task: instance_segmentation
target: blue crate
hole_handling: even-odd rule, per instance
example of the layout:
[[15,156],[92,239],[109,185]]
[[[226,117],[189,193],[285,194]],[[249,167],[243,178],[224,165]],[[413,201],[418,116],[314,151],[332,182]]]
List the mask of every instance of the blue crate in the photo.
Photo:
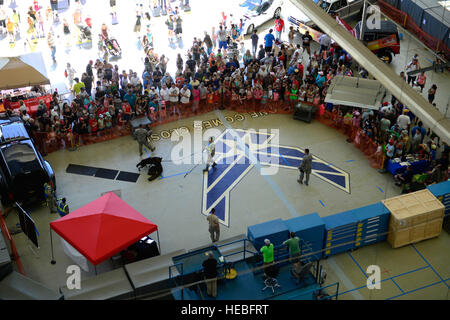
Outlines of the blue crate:
[[442,202],[445,207],[445,214],[446,216],[450,215],[450,181],[446,181],[441,183],[431,185],[426,188],[438,199]]
[[[363,245],[372,244],[383,240],[387,237],[378,235],[387,232],[390,211],[380,202],[378,203],[340,213],[327,217],[323,218],[326,230],[324,239],[324,247],[325,251],[324,255],[327,256],[354,249]],[[377,235],[377,236],[366,239],[369,235]],[[343,245],[332,249],[331,248],[338,245]]]
[[259,251],[264,244],[264,240],[267,238],[276,246],[280,245],[289,238],[289,231],[286,225],[282,219],[278,219],[270,221],[263,223],[254,225],[248,227],[248,238],[252,243],[255,248]]
[[324,234],[325,230],[325,224],[321,217],[317,213],[313,213],[307,215],[294,218],[284,221],[288,228],[290,232],[294,232],[296,236],[310,243],[319,242],[323,243]]

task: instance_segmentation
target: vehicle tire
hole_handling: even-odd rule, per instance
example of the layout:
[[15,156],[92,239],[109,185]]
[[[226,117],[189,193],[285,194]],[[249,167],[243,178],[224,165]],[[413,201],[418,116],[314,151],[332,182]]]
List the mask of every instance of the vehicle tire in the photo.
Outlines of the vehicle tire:
[[0,201],[4,209],[5,208],[10,207],[12,204],[11,200],[8,197],[6,193],[2,192],[0,192]]
[[392,53],[390,52],[385,51],[377,53],[377,56],[383,61],[389,64],[392,62]]
[[252,34],[254,30],[254,24],[250,24],[247,29],[247,34]]
[[281,12],[281,7],[279,7],[275,10],[274,14],[274,18],[277,18],[275,17],[280,16]]

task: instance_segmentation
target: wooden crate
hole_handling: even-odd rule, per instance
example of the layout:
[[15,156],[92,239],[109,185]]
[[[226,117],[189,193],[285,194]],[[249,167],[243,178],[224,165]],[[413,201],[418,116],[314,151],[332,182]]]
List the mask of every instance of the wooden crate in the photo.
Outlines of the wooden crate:
[[417,192],[399,196],[391,199],[382,200],[382,202],[391,213],[390,224],[397,230],[403,228],[407,228],[436,219],[444,217],[445,206],[428,190],[422,190]]
[[441,218],[429,222],[426,224],[425,231],[425,239],[427,239],[439,236],[442,230],[443,224],[443,218]]
[[412,243],[416,243],[424,240],[433,238],[439,236],[442,230],[443,220],[442,218],[408,228],[397,229],[389,228],[389,233],[387,237],[388,244],[389,242],[393,248],[398,248]]
[[408,229],[396,230],[389,228],[389,232],[387,238],[388,243],[390,243],[393,248],[397,248],[410,244],[410,230]]
[[425,239],[425,230],[427,223],[422,223],[424,224],[420,224],[411,228],[410,229],[410,243],[414,243],[419,242]]
[[416,192],[389,199],[383,200],[382,203],[391,211],[389,227],[389,233],[387,239],[393,248],[397,248],[411,243],[415,243],[423,240],[432,238],[437,236],[441,233],[445,208],[439,200],[427,189]]

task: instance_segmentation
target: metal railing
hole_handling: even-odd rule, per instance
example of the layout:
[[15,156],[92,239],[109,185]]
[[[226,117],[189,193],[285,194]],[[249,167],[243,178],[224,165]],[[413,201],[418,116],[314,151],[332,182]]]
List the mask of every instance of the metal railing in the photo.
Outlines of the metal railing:
[[184,299],[184,293],[183,289],[184,283],[184,268],[183,263],[177,263],[170,266],[169,267],[169,283],[175,285],[176,288],[177,284],[175,278],[177,277],[172,277],[172,267],[176,267],[178,269],[177,267],[180,266],[181,268],[181,270],[179,270],[179,275],[181,279],[181,296],[183,301]]
[[216,248],[221,248],[232,245],[236,243],[243,242],[243,250],[239,250],[239,251],[228,254],[223,256],[224,258],[243,253],[243,260],[245,260],[246,256],[246,252],[251,253],[254,255],[259,253],[250,251],[246,248],[247,242],[249,240],[244,238],[244,239],[232,241],[232,242],[216,246],[218,247]]

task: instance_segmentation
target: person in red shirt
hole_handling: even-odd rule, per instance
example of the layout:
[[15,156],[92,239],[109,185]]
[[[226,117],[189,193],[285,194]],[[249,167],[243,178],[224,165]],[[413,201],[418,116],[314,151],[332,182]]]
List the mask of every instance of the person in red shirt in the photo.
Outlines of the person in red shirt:
[[90,28],[92,28],[92,20],[89,15],[85,20],[86,25]]
[[91,129],[91,134],[96,135],[97,133],[98,124],[97,120],[94,115],[91,115],[91,116],[89,120],[89,125]]
[[281,40],[281,35],[284,30],[285,32],[285,24],[283,19],[279,16],[278,15],[275,21],[275,28],[274,26],[275,32],[275,36],[276,40]]
[[121,127],[123,126],[123,122],[122,117],[123,111],[121,110],[119,110],[119,112],[117,116],[117,124],[120,128]]
[[299,78],[302,79],[303,79],[304,67],[302,63],[300,62],[299,62],[296,67],[298,71]]
[[131,116],[132,112],[131,107],[127,101],[125,101],[122,108],[123,111],[122,118],[125,123],[129,121],[131,118]]

